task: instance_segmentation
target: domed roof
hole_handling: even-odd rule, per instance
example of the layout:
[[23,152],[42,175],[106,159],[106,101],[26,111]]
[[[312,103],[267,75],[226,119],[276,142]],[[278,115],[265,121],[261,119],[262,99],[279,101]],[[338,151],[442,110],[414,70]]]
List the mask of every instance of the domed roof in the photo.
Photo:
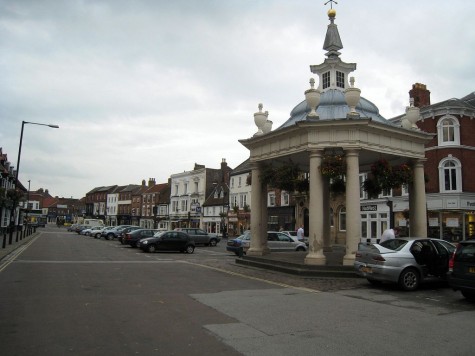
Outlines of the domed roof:
[[[330,120],[347,119],[347,115],[350,111],[345,99],[344,94],[341,90],[335,89],[330,89],[321,94],[320,103],[316,110],[320,120]],[[379,114],[379,109],[370,101],[362,97],[361,97],[356,109],[361,118],[370,118],[374,121],[380,122],[388,125],[395,126]],[[294,125],[296,122],[307,120],[307,114],[311,111],[305,99],[291,111],[289,119],[282,125],[278,129]]]

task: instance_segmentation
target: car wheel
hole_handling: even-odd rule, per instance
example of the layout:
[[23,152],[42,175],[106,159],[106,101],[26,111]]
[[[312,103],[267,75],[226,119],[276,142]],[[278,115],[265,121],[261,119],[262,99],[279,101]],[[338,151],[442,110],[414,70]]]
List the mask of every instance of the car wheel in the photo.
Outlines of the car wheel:
[[215,247],[217,245],[217,241],[215,239],[211,239],[209,242],[209,246]]
[[112,233],[108,233],[110,234],[107,234],[105,238],[107,239],[105,240],[110,240],[114,238],[114,235]]
[[101,238],[101,234],[99,233],[98,232],[95,236],[96,239],[100,239]]
[[194,252],[195,247],[192,245],[188,245],[186,248],[186,253],[191,254]]
[[153,244],[149,245],[148,244],[147,251],[151,253],[152,253],[156,251],[156,246]]
[[383,282],[381,281],[368,278],[367,277],[367,281],[371,284],[375,286],[379,286],[383,284]]
[[300,247],[297,248],[296,251],[306,251],[305,248],[304,248],[300,246]]
[[468,300],[473,301],[475,301],[475,292],[473,291],[465,290],[461,290],[462,295]]
[[417,289],[420,283],[420,278],[419,274],[417,270],[413,268],[406,268],[401,274],[399,278],[399,284],[402,289],[408,291],[413,291]]

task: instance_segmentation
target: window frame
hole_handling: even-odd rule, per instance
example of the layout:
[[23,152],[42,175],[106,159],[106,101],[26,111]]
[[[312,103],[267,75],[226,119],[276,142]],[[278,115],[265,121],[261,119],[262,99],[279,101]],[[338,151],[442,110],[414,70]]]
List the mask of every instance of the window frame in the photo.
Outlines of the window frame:
[[[460,145],[460,125],[459,121],[455,116],[449,115],[445,115],[438,120],[437,127],[438,146],[455,146]],[[452,129],[453,140],[446,140],[444,139],[446,131]],[[450,125],[445,125],[445,123],[450,123]]]

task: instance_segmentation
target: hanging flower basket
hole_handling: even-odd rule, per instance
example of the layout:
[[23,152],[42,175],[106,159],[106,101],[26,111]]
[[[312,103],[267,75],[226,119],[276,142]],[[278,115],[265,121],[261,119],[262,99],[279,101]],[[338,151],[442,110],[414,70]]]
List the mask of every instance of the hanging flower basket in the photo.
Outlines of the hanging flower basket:
[[401,187],[403,185],[410,183],[412,180],[412,169],[410,165],[406,163],[392,167],[386,160],[380,159],[371,165],[371,172],[367,179],[363,183],[363,188],[368,194],[370,198],[376,198],[383,191]]
[[334,155],[325,155],[322,160],[322,164],[320,168],[321,172],[323,176],[332,179],[336,179],[345,175],[346,171],[346,167],[344,157],[340,155],[332,156]]

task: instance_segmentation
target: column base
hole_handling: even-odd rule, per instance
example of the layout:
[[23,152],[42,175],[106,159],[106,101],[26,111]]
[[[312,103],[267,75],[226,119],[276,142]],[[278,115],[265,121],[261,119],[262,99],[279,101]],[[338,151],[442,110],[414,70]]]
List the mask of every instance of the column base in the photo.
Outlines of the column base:
[[355,254],[348,254],[343,257],[343,265],[346,266],[353,266],[355,261]]
[[246,253],[246,255],[251,256],[262,256],[270,254],[270,250],[268,248],[264,249],[261,249],[249,248]]
[[326,265],[326,256],[325,256],[321,253],[322,254],[314,253],[310,253],[305,257],[304,262],[305,265]]

